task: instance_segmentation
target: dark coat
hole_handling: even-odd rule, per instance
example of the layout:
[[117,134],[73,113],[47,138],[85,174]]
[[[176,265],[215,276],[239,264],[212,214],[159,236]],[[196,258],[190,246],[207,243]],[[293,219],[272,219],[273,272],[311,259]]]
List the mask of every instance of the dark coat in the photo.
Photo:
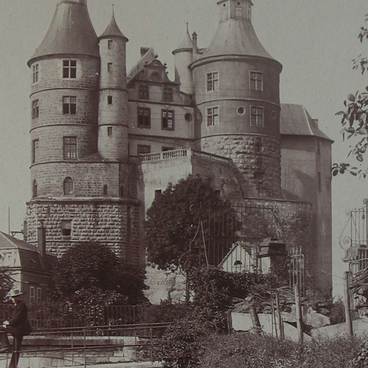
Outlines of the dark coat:
[[29,334],[28,329],[29,323],[27,318],[28,310],[26,304],[22,301],[20,301],[14,308],[12,313],[12,317],[9,321],[9,325],[7,326],[7,330],[14,336],[24,336],[28,334]]

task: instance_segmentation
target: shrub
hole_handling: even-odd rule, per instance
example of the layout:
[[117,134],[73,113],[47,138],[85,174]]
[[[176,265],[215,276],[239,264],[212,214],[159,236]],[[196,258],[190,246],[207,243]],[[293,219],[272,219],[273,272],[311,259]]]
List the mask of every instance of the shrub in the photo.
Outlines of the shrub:
[[254,368],[282,368],[286,367],[295,368],[301,367],[306,368],[345,368],[350,367],[351,361],[359,352],[359,346],[360,340],[344,337],[340,337],[333,339],[315,340],[302,345],[289,341],[280,341],[268,336],[260,336],[249,333],[233,333],[235,334],[225,336],[215,335],[211,335],[202,346],[201,353],[199,358],[200,368],[227,368],[231,367]]
[[208,332],[203,325],[196,320],[184,318],[178,321],[173,325],[168,327],[163,336],[154,347],[151,356],[156,360],[162,361],[165,368],[189,368],[198,367],[199,362],[198,358],[201,342]]

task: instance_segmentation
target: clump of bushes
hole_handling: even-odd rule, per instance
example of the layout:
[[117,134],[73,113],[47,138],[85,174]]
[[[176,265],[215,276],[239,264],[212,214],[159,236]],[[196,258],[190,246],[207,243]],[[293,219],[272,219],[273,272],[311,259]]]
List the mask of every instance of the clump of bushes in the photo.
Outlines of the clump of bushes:
[[[266,336],[261,336],[249,333],[236,333],[229,335],[212,335],[202,344],[199,357],[198,366],[202,368],[226,368],[231,367],[254,368],[295,368],[299,367],[308,368],[343,368],[352,367],[351,362],[359,354],[361,339],[342,337],[338,337],[333,339],[315,340],[302,345],[289,341],[279,341],[274,338]],[[356,365],[360,368],[368,366],[360,366]]]

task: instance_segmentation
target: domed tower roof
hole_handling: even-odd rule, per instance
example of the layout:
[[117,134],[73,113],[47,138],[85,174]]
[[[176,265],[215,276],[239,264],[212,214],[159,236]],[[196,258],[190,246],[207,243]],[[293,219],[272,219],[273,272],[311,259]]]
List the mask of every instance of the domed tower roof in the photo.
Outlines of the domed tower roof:
[[188,22],[186,25],[186,32],[182,41],[178,47],[172,52],[174,55],[179,52],[182,51],[191,51],[193,48],[193,42],[191,36],[190,37],[188,26]]
[[256,34],[251,21],[251,8],[253,4],[250,0],[221,0],[217,3],[220,9],[220,22],[214,37],[208,48],[204,52],[197,60],[197,61],[218,56],[234,55],[239,56],[255,56],[269,59],[273,59],[271,55],[267,52],[260,42]]
[[99,51],[97,39],[87,8],[87,0],[59,0],[51,24],[47,33],[41,44],[32,57],[28,62],[29,66],[34,59],[41,58],[53,55],[86,55],[95,57],[99,57]]
[[99,39],[112,37],[119,37],[124,38],[127,42],[128,40],[121,31],[118,26],[115,19],[114,12],[114,10],[112,16],[112,17],[110,22],[106,29],[101,35],[99,38]]

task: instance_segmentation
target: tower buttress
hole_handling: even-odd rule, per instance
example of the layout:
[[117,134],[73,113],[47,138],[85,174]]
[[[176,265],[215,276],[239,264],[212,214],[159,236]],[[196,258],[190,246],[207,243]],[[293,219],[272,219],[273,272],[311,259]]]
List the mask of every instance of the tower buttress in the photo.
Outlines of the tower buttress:
[[98,126],[98,148],[99,152],[105,159],[112,160],[119,160],[126,162],[128,158],[128,121],[127,104],[128,98],[126,68],[126,44],[128,40],[122,33],[116,23],[114,15],[113,14],[110,23],[105,31],[99,38],[101,64],[100,69],[99,103]]
[[219,24],[215,35],[209,46],[190,66],[196,83],[194,92],[195,100],[202,117],[200,140],[201,150],[231,158],[235,164],[238,172],[246,179],[245,197],[281,198],[281,166],[279,77],[282,67],[263,47],[257,37],[251,22],[251,10],[252,2],[248,0],[219,0],[218,4],[219,8]]
[[193,61],[193,41],[189,35],[188,24],[187,25],[186,33],[180,45],[172,52],[175,57],[175,76],[180,82],[180,90],[185,93],[192,95],[194,91],[194,87],[193,83],[192,72],[189,68],[189,66]]

